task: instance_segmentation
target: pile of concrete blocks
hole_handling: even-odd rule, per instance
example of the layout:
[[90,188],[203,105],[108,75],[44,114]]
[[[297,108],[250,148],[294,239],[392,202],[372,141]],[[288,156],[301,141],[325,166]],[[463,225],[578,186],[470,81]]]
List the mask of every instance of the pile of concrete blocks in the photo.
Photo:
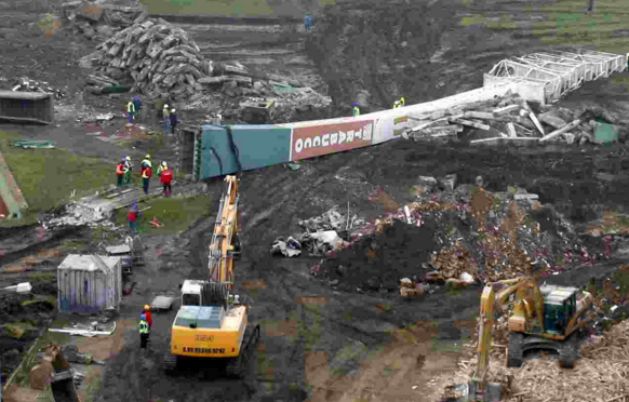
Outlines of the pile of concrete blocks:
[[162,19],[154,20],[149,19],[126,28],[98,46],[97,51],[87,56],[82,65],[92,67],[97,72],[116,80],[129,75],[134,83],[133,91],[141,92],[151,97],[167,93],[175,99],[189,97],[203,90],[199,80],[211,74],[211,64],[205,61],[197,45],[189,39],[187,33],[181,29],[173,26]]

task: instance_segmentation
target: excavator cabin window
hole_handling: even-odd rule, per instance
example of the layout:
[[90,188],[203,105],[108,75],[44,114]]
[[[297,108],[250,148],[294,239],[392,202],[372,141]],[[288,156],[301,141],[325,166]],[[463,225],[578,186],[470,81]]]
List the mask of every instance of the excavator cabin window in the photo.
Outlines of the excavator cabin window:
[[559,334],[563,334],[565,329],[566,321],[565,306],[562,304],[546,304],[544,310],[544,325],[547,332],[555,333]]
[[182,305],[198,306],[201,304],[200,301],[200,295],[196,294],[183,294],[182,297]]

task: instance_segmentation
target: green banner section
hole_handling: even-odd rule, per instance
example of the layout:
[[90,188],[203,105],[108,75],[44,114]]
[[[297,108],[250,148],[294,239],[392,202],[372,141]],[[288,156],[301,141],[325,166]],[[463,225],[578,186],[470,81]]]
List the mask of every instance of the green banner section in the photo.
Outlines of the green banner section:
[[270,125],[236,125],[227,127],[207,125],[202,127],[200,146],[199,178],[203,179],[249,170],[255,169],[282,163],[289,162],[292,129]]

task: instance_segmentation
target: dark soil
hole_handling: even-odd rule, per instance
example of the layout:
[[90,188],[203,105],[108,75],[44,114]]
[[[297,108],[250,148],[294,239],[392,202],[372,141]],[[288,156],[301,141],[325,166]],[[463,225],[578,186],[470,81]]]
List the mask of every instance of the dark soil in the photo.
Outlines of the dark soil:
[[[413,199],[409,191],[420,175],[437,177],[456,172],[460,183],[473,183],[476,176],[482,175],[490,191],[503,191],[512,184],[539,194],[542,203],[550,203],[567,217],[583,223],[605,208],[626,210],[626,189],[629,184],[628,146],[622,144],[612,147],[473,148],[462,145],[429,145],[401,141],[301,162],[297,172],[278,166],[243,174],[241,198],[243,257],[237,264],[236,281],[240,293],[251,301],[251,321],[263,324],[262,342],[252,363],[252,373],[243,381],[231,381],[214,376],[211,369],[168,378],[158,366],[167,345],[174,312],[155,315],[150,351],[142,353],[136,331],[130,329],[122,352],[109,362],[98,401],[200,400],[235,401],[303,401],[309,390],[323,396],[322,400],[338,401],[343,396],[330,389],[310,389],[306,363],[308,352],[325,352],[331,356],[356,341],[373,351],[390,341],[392,330],[422,321],[437,325],[437,335],[446,340],[461,337],[452,322],[471,319],[478,313],[478,287],[452,294],[441,290],[417,302],[409,303],[373,292],[357,295],[353,289],[337,291],[311,277],[310,270],[316,259],[274,259],[267,253],[275,237],[298,230],[297,221],[323,213],[334,205],[344,208],[349,203],[353,212],[368,220],[384,213],[383,207],[369,201],[369,194],[379,187],[400,205]],[[317,65],[337,106],[335,114],[343,114],[362,88],[370,93],[370,108],[388,107],[400,95],[410,104],[481,86],[483,73],[503,57],[542,47],[532,39],[512,42],[509,32],[492,32],[480,27],[456,27],[456,17],[467,10],[455,1],[386,3],[371,0],[338,2],[325,16],[316,17],[316,28],[307,43],[307,52]],[[1,24],[0,74],[7,77],[23,75],[53,83],[70,93],[69,101],[83,103],[75,94],[82,86],[76,60],[95,46],[66,32],[45,40],[34,24],[24,33],[21,28],[52,9],[49,3],[0,1],[0,9],[13,12]],[[213,220],[207,219],[183,235],[146,238],[145,265],[137,270],[133,279],[138,282],[132,294],[124,299],[120,317],[135,321],[140,307],[160,292],[176,292],[183,278],[205,278],[205,256]],[[434,249],[430,226],[418,229],[397,223],[388,233],[364,241],[324,264],[334,276],[340,264],[346,267],[351,286],[364,287],[371,273],[390,290],[402,276],[412,275],[428,257],[427,252]],[[86,136],[81,126],[69,119],[49,127],[9,125],[2,128],[37,138],[51,138],[77,153],[100,156],[112,160],[120,157],[121,148]],[[0,235],[0,242],[10,245],[16,253],[37,245],[30,228]],[[554,278],[575,285],[583,284],[600,269],[615,270],[617,260],[600,267],[572,271]],[[4,374],[25,343],[0,337]],[[30,311],[7,300],[2,318],[36,317],[41,326],[40,311]],[[121,112],[125,96],[102,98],[84,97],[84,102]],[[288,322],[298,327],[291,334],[271,336],[274,324]],[[613,98],[605,98],[606,108],[626,104],[627,94],[617,89]],[[220,180],[210,183],[211,202],[216,201],[224,184]],[[319,306],[300,303],[302,296],[317,296],[326,301]],[[602,83],[591,83],[588,97],[608,88]],[[556,224],[543,214],[538,217],[551,233]],[[570,107],[580,106],[580,92],[566,99]],[[496,7],[497,13],[519,7],[514,1]],[[595,177],[600,171],[615,175],[605,183]],[[265,285],[257,290],[245,286],[246,281],[259,281]],[[376,255],[369,261],[365,252],[373,247]],[[477,8],[491,2],[472,2]],[[131,150],[140,157],[145,150]],[[53,291],[44,285],[39,291]],[[386,311],[377,308],[386,303]]]
[[338,283],[338,288],[350,292],[359,290],[374,291],[395,292],[399,289],[399,280],[405,277],[415,277],[420,278],[422,271],[421,264],[429,261],[430,253],[436,249],[434,234],[436,226],[433,222],[429,221],[420,227],[409,225],[396,220],[393,225],[387,227],[379,234],[372,238],[364,238],[353,244],[350,248],[342,250],[332,257],[325,260],[316,276],[327,278],[333,283]]

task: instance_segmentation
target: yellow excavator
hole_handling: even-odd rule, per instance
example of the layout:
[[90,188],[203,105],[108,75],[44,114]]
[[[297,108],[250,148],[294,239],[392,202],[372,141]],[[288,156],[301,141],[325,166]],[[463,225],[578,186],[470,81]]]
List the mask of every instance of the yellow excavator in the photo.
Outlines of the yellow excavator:
[[496,384],[488,384],[487,375],[494,322],[495,308],[501,311],[508,306],[512,306],[512,312],[508,319],[509,342],[507,348],[507,367],[518,367],[522,365],[524,351],[540,349],[552,350],[558,353],[560,367],[573,368],[578,355],[578,333],[588,322],[586,314],[593,302],[591,294],[574,287],[547,285],[538,286],[537,279],[533,276],[525,276],[519,278],[489,283],[485,286],[481,296],[480,311],[480,320],[477,367],[469,385],[468,400],[478,402],[500,401],[500,387]]
[[239,296],[233,293],[234,287],[234,260],[240,253],[240,244],[238,238],[238,220],[239,178],[235,176],[226,176],[227,189],[221,198],[208,255],[209,280],[185,280],[181,287],[181,304],[171,328],[170,349],[163,360],[166,372],[173,372],[185,358],[222,360],[225,364],[227,376],[242,377],[246,369],[246,364],[260,336],[260,325],[252,326],[248,325],[248,306],[239,302]]

